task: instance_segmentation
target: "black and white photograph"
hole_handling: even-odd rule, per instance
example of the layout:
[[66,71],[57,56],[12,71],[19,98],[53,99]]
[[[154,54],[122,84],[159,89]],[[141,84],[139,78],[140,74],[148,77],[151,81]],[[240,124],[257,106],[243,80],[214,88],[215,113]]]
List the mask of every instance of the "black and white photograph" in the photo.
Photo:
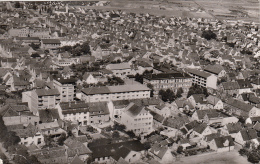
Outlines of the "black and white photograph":
[[50,1],[21,1],[0,1],[0,164],[260,164],[260,0],[104,0]]

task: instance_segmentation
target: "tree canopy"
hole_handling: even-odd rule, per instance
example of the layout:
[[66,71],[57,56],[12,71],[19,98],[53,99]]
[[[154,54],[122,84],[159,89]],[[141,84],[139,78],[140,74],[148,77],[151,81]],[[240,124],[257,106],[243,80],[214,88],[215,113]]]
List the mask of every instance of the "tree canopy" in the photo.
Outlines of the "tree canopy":
[[199,86],[196,84],[194,85],[192,85],[189,89],[187,96],[188,97],[189,97],[194,94],[203,94],[207,96],[209,95],[207,89],[207,88]]
[[160,90],[159,92],[159,96],[161,96],[161,99],[165,102],[170,102],[170,103],[174,101],[176,97],[175,93],[171,90],[169,89],[165,90]]
[[215,39],[216,39],[217,35],[212,31],[211,30],[207,30],[202,32],[202,37],[208,40]]

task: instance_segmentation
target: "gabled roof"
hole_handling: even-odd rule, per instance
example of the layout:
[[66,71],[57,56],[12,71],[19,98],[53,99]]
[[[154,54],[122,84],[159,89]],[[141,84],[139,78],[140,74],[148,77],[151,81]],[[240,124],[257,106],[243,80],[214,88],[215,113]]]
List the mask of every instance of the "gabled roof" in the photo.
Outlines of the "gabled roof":
[[151,148],[150,152],[152,153],[161,159],[162,159],[165,154],[167,151],[168,150],[168,146],[162,146],[158,143],[155,143]]
[[59,89],[36,89],[35,91],[38,96],[49,96],[60,95],[59,91],[57,90]]
[[61,44],[60,40],[58,39],[42,39],[42,43],[45,44]]
[[186,68],[185,70],[189,73],[194,74],[201,77],[205,78],[209,78],[207,77],[211,76],[211,74],[207,72],[195,69]]
[[202,134],[204,130],[208,127],[206,123],[203,123],[199,125],[194,128],[193,130],[200,134]]
[[216,75],[217,75],[223,70],[225,69],[220,65],[208,65],[203,69],[206,71],[210,73],[212,73]]
[[208,103],[214,105],[215,105],[221,100],[219,98],[215,96],[209,95],[207,98]]
[[242,89],[249,88],[253,88],[253,87],[250,82],[246,79],[238,79],[237,82],[241,90]]
[[231,98],[229,98],[226,103],[227,104],[234,107],[246,112],[248,112],[254,107],[251,105],[247,104],[244,102]]
[[125,113],[132,117],[135,117],[139,115],[139,114],[146,113],[150,113],[144,108],[146,107],[140,106],[135,105],[137,104],[132,103],[130,107],[130,108],[127,109]]
[[238,133],[241,129],[242,131],[242,126],[240,122],[236,122],[238,123],[230,123],[226,125],[227,129],[229,133],[229,134]]
[[257,137],[257,133],[255,129],[245,129],[240,131],[243,141],[248,141],[254,139],[258,138]]
[[191,95],[194,99],[196,103],[205,104],[207,103],[206,99],[206,95],[202,94],[194,94],[192,95]]
[[116,64],[111,64],[107,65],[107,67],[106,68],[110,70],[118,70],[131,69],[131,67],[129,63],[120,63]]
[[[217,148],[221,148],[230,146],[234,146],[234,144],[233,140],[231,136],[222,136],[224,137],[219,137],[214,139],[214,140],[216,144]],[[227,146],[223,144],[225,144],[226,141],[228,144]]]
[[240,87],[238,83],[236,82],[224,82],[222,83],[221,83],[225,91],[226,90],[233,90],[240,89]]

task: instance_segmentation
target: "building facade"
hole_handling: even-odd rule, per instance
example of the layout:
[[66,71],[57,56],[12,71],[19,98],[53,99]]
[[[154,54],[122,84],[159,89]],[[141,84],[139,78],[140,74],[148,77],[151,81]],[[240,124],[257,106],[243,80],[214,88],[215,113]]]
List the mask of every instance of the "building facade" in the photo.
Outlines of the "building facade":
[[75,96],[75,88],[76,80],[71,78],[69,79],[57,78],[59,79],[54,79],[53,82],[54,88],[55,88],[59,91],[60,95],[60,101],[62,102],[66,102],[73,101]]

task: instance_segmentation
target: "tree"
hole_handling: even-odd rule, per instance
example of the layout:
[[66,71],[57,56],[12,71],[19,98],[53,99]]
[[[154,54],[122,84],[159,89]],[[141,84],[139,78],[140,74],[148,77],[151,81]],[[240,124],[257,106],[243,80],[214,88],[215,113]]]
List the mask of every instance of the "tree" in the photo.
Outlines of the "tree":
[[123,131],[126,129],[125,125],[115,123],[113,127],[114,130]]
[[148,150],[151,148],[151,143],[150,142],[146,142],[144,143],[143,144],[145,149]]
[[177,89],[176,97],[178,98],[182,97],[183,90],[181,86],[180,88]]
[[183,151],[183,146],[179,146],[177,149],[177,153],[181,154]]
[[57,142],[59,146],[60,144],[60,146],[64,145],[64,142],[67,138],[65,133],[62,133],[58,139]]
[[21,6],[20,2],[18,1],[17,0],[14,6],[16,8],[20,8]]
[[208,40],[215,39],[216,39],[217,35],[213,32],[211,30],[207,30],[202,32],[202,37]]
[[207,89],[207,88],[199,86],[196,84],[194,85],[192,85],[189,89],[187,96],[188,97],[189,97],[194,94],[203,94],[207,96],[209,95]]
[[118,131],[113,131],[112,136],[112,137],[116,139],[120,138],[120,135]]
[[255,152],[251,152],[248,156],[248,161],[252,163],[256,163],[255,164],[259,163],[260,159],[259,160],[259,155]]
[[142,85],[143,83],[143,76],[137,73],[135,76],[135,81],[140,82]]
[[90,47],[88,42],[84,42],[81,46],[81,52],[84,54],[91,54]]
[[165,102],[170,102],[174,101],[176,97],[173,91],[169,89],[168,88],[165,92],[165,90],[161,90],[159,91],[159,95],[160,95],[162,100]]
[[148,82],[147,87],[151,89],[150,96],[151,97],[153,97],[154,93],[154,88],[152,84],[150,82],[149,84]]

